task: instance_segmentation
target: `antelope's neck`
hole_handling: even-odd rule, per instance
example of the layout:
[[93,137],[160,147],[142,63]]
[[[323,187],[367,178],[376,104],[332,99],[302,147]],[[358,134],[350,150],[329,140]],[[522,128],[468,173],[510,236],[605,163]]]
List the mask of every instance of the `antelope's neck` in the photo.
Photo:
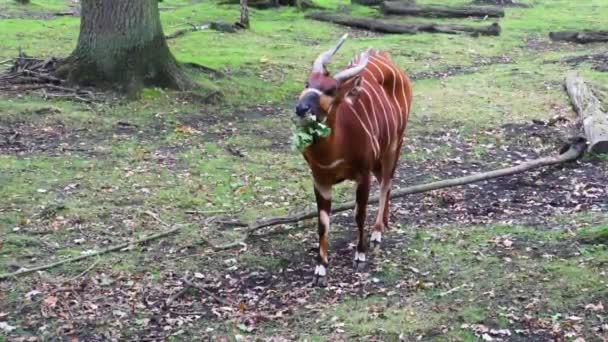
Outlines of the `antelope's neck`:
[[341,150],[343,146],[342,141],[342,132],[340,128],[337,111],[327,116],[327,124],[331,131],[330,135],[324,138],[320,138],[309,147],[307,149],[304,154],[308,162],[323,169],[328,169],[337,166],[343,158],[343,154]]

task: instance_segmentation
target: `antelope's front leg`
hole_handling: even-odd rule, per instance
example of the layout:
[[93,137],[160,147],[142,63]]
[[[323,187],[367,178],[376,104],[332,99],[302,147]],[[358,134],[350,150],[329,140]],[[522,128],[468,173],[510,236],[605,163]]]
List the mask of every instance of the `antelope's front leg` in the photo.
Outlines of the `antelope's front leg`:
[[362,178],[357,185],[356,192],[355,220],[357,225],[358,231],[357,238],[358,236],[357,246],[354,258],[354,266],[356,270],[361,270],[365,267],[366,261],[366,252],[368,248],[367,237],[365,230],[365,224],[371,181],[370,176],[368,175]]
[[331,186],[324,186],[315,183],[315,195],[318,211],[318,222],[319,244],[319,250],[318,261],[314,273],[313,285],[325,287],[327,283],[328,257],[328,234],[330,226],[331,200]]

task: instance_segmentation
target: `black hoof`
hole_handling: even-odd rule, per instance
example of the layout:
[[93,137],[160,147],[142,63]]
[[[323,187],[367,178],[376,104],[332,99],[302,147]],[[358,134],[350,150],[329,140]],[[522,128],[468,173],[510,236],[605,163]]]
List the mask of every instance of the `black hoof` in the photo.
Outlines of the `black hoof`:
[[313,286],[318,287],[323,287],[323,288],[327,286],[327,277],[325,276],[314,275],[313,282]]
[[364,272],[367,268],[367,263],[366,261],[354,260],[353,265],[354,270],[357,272]]
[[374,241],[370,241],[370,248],[372,252],[372,253],[376,254],[376,253],[380,252],[381,248],[381,242],[373,240]]

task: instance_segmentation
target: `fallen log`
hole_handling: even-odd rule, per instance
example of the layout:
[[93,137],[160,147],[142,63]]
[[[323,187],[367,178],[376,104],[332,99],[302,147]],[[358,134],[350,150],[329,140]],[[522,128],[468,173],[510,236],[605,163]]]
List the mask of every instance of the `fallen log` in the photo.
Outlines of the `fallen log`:
[[512,7],[516,7],[527,8],[531,6],[520,2],[517,2],[513,0],[475,0],[470,4],[477,5],[491,5],[495,6]]
[[580,130],[581,126],[589,145],[589,151],[596,153],[608,153],[608,113],[601,108],[601,103],[590,88],[579,74],[575,72],[572,72],[567,75],[565,85],[572,104],[579,117],[576,125]]
[[[276,8],[282,6],[287,6],[298,7],[302,9],[312,9],[325,10],[326,8],[313,2],[312,0],[249,0],[247,6],[252,7],[258,9],[265,9]],[[240,4],[240,0],[226,0],[219,3],[221,4]]]
[[576,43],[583,44],[601,42],[608,42],[608,31],[598,31],[584,30],[582,31],[566,31],[550,32],[549,35],[550,39],[554,41],[563,41]]
[[433,5],[410,5],[401,3],[401,2],[392,1],[382,3],[381,9],[385,15],[403,15],[424,17],[447,18],[458,18],[477,17],[481,18],[490,17],[504,17],[505,14],[502,8],[482,6],[484,7],[473,6],[453,7]]
[[[560,164],[576,160],[584,154],[586,143],[585,139],[581,137],[576,137],[567,145],[562,148],[559,155],[545,157],[525,162],[515,166],[476,174],[468,176],[445,180],[399,189],[391,190],[391,199],[402,197],[413,194],[426,192],[439,189],[459,186],[487,180],[516,174],[542,167]],[[277,217],[255,222],[243,231],[249,236],[256,231],[271,226],[283,224],[293,223],[317,217],[317,211],[309,211],[283,217]],[[338,205],[332,208],[332,214],[354,209],[355,205],[354,201]],[[374,196],[369,198],[369,204],[373,204],[378,203],[380,197]]]
[[[366,6],[377,6],[381,5],[384,1],[385,0],[351,0],[351,3]],[[400,0],[399,2],[405,5],[415,5],[416,1],[414,0]]]
[[317,12],[307,15],[307,17],[315,20],[334,23],[337,24],[381,33],[404,34],[414,34],[423,32],[430,33],[436,33],[455,34],[468,33],[475,36],[482,35],[496,36],[500,35],[501,29],[498,23],[493,23],[488,26],[477,26],[455,25],[427,23],[413,24],[402,24],[366,18],[350,17],[324,12]]

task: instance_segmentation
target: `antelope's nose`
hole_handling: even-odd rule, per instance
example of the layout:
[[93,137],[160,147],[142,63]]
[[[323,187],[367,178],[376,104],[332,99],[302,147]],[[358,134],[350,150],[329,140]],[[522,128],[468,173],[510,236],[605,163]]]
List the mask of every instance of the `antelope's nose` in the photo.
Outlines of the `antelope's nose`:
[[295,110],[296,114],[297,115],[301,117],[307,114],[311,107],[306,103],[298,103],[296,106]]

